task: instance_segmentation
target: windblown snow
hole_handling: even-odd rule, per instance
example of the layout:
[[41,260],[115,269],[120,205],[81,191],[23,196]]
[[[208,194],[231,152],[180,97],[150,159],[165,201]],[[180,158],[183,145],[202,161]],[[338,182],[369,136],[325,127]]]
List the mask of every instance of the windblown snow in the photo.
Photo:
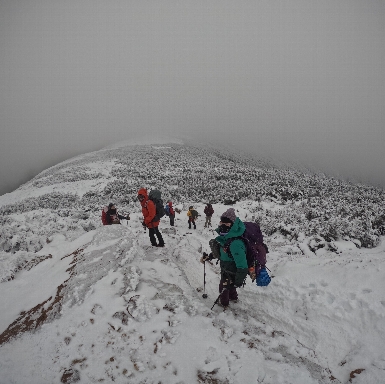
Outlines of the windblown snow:
[[[383,191],[330,179],[323,175],[307,174],[264,166],[210,149],[163,142],[156,145],[117,146],[77,157],[48,169],[12,193],[0,196],[1,226],[0,253],[0,384],[47,383],[159,383],[168,384],[213,383],[222,384],[245,383],[283,384],[340,383],[385,383],[385,257]],[[214,261],[204,265],[199,261],[203,251],[209,252],[208,241],[215,236],[213,228],[204,228],[203,206],[211,199],[215,211],[212,221],[215,228],[220,216],[232,204],[242,221],[259,221],[269,248],[268,261],[272,282],[268,287],[258,287],[248,278],[245,288],[239,289],[239,303],[231,303],[227,310],[213,304],[218,296],[219,268]],[[175,227],[171,227],[167,217],[162,218],[160,228],[166,243],[165,248],[151,248],[148,235],[141,225],[141,209],[134,196],[140,187],[161,189],[165,202],[170,198],[181,211],[176,217]],[[101,209],[112,200],[122,214],[130,213],[130,221],[123,220],[121,225],[103,226],[100,219]],[[196,230],[189,230],[186,213],[190,204],[200,213]]]

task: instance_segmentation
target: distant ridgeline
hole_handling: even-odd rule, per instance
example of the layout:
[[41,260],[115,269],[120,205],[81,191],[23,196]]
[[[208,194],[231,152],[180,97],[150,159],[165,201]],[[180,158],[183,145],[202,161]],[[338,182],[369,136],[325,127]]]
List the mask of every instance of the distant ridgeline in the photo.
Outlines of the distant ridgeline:
[[[100,209],[108,202],[115,202],[123,210],[138,210],[135,198],[139,187],[157,188],[161,190],[164,197],[176,203],[213,202],[231,203],[247,200],[258,202],[250,205],[250,212],[260,224],[267,236],[277,232],[295,240],[301,232],[307,236],[319,236],[326,242],[338,239],[357,239],[363,247],[373,247],[378,244],[380,236],[385,234],[385,194],[383,190],[369,186],[354,184],[317,174],[307,174],[291,169],[279,169],[268,164],[247,159],[214,149],[174,144],[158,146],[152,145],[107,149],[83,155],[50,168],[18,189],[26,191],[44,190],[39,196],[27,198],[0,208],[1,233],[0,249],[10,253],[22,250],[33,252],[40,249],[50,235],[57,232],[78,235],[80,231],[89,231],[100,225]],[[261,202],[274,202],[274,209],[267,208]]]

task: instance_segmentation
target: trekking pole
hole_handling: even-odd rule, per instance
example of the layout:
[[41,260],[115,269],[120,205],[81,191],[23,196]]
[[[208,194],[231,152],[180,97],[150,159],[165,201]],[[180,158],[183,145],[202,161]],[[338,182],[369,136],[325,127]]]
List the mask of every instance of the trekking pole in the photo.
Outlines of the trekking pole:
[[205,292],[206,278],[205,265],[206,261],[204,259],[204,292],[202,296],[203,298],[207,298],[208,296]]
[[211,308],[211,311],[214,307],[218,302],[222,294],[227,288],[223,288],[223,289],[219,295]]

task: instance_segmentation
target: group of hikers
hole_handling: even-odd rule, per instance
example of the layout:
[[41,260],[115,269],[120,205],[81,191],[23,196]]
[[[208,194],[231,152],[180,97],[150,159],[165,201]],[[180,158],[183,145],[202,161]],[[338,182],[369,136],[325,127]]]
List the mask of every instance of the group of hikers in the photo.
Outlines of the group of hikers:
[[[219,289],[220,294],[216,302],[225,309],[229,306],[230,301],[237,302],[238,298],[237,288],[241,287],[245,284],[245,280],[248,274],[254,280],[261,270],[265,270],[266,254],[267,247],[260,241],[258,248],[262,262],[260,263],[258,271],[248,262],[248,245],[243,235],[247,232],[245,224],[236,215],[234,208],[229,208],[221,215],[218,228],[215,230],[218,235],[213,239],[209,243],[211,251],[209,254],[203,252],[203,256],[200,261],[204,264],[216,258],[220,261],[221,275]],[[157,208],[155,202],[150,198],[146,188],[142,188],[138,190],[137,198],[141,205],[143,218],[142,224],[149,232],[149,236],[152,247],[163,247],[166,245],[158,227],[161,219],[157,216]],[[104,225],[119,224],[121,219],[130,220],[129,215],[125,216],[119,215],[115,205],[111,203],[102,211],[102,221]],[[199,215],[192,205],[187,212],[189,229],[193,228],[196,229],[195,221]],[[211,220],[214,210],[211,204],[206,204],[204,211],[206,216],[205,227],[211,227]],[[168,201],[166,206],[167,214],[170,219],[170,225],[174,226],[175,212],[171,201]],[[269,275],[267,284],[256,284],[259,285],[267,285],[270,281]]]
[[[187,211],[189,229],[191,229],[191,225],[193,225],[193,228],[196,229],[196,225],[195,223],[196,219],[200,216],[198,212],[195,210],[193,206],[190,206],[188,212]],[[204,209],[205,217],[206,215],[206,220],[204,225],[205,229],[212,226],[211,221],[212,215],[214,214],[214,210],[211,204],[207,203]]]
[[[154,202],[148,197],[147,189],[141,188],[138,192],[138,199],[141,203],[145,226],[150,229],[159,226],[159,220],[154,220],[156,213],[156,208]],[[124,219],[129,221],[130,219],[129,215],[125,216],[118,214],[115,204],[111,203],[107,206],[103,208],[102,215],[102,221],[103,225],[120,224],[120,220]],[[187,213],[188,219],[188,229],[192,228],[196,229],[196,221],[200,214],[195,210],[193,206],[190,206]],[[170,226],[175,226],[175,213],[180,211],[174,208],[170,200],[166,203],[165,211],[170,221]],[[214,210],[211,203],[207,203],[204,209],[204,211],[206,218],[204,228],[212,227],[211,220]],[[153,225],[148,226],[149,222]],[[154,245],[152,241],[150,242]]]

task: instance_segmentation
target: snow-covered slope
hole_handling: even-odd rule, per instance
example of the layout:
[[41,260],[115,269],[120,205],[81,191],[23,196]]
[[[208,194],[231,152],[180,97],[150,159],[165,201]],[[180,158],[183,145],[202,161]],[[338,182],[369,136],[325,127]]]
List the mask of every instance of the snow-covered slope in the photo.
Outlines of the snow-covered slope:
[[[161,143],[156,145],[122,147],[90,153],[50,168],[12,193],[0,197],[2,228],[0,262],[0,383],[200,383],[383,383],[385,376],[385,300],[383,295],[385,282],[382,192],[366,186],[352,185],[321,176],[281,170],[246,161],[216,150],[173,143]],[[214,201],[214,224],[231,199],[241,220],[260,220],[269,249],[268,263],[273,279],[268,287],[257,287],[249,280],[239,293],[240,301],[225,311],[217,306],[211,308],[218,295],[219,266],[206,263],[206,282],[204,286],[204,266],[199,261],[202,251],[208,251],[208,240],[215,236],[212,229],[203,228],[204,217],[198,218],[197,230],[188,230],[186,209],[191,204],[203,215],[204,201]],[[149,236],[142,228],[139,204],[135,200],[136,191],[141,186],[161,188],[165,199],[171,198],[181,211],[173,228],[165,217],[159,225],[167,246],[163,249],[149,247]],[[101,226],[100,215],[101,207],[113,200],[122,214],[129,212],[131,219],[115,226]],[[364,218],[357,213],[365,207]],[[333,224],[334,231],[325,231]]]

